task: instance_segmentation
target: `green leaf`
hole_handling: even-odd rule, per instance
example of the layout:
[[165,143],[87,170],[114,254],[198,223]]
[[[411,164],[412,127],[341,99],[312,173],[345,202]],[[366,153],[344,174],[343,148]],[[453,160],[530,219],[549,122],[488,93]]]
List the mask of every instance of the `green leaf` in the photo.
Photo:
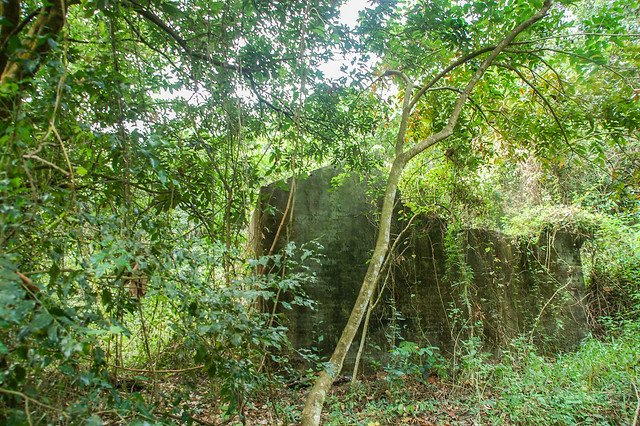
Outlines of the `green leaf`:
[[113,300],[110,289],[105,287],[102,291],[101,294],[101,299],[102,303],[108,307],[113,304]]
[[[0,287],[0,319],[7,322],[17,324],[19,323],[32,312],[35,307],[35,302],[31,300],[25,300],[25,292],[21,285],[15,282],[5,282]],[[0,279],[2,279],[1,274]]]
[[74,354],[82,351],[82,344],[71,337],[67,336],[62,339],[61,346],[60,344],[63,355],[68,358]]
[[165,13],[173,17],[184,17],[185,13],[181,10],[174,4],[169,2],[162,2],[161,5],[162,8]]
[[54,38],[50,37],[48,39],[47,37],[47,42],[51,49],[55,49],[58,48],[59,44]]
[[0,26],[14,27],[15,25],[8,19],[4,16],[1,16],[0,14]]
[[102,418],[95,414],[85,420],[85,425],[88,426],[102,426],[103,424]]
[[26,378],[27,372],[25,368],[20,365],[17,365],[14,370],[14,374],[16,381],[20,382],[24,380]]
[[49,340],[50,341],[54,343],[58,341],[58,326],[54,324],[47,329],[47,336]]
[[36,314],[29,326],[33,332],[39,331],[45,328],[51,324],[54,318],[47,312],[41,312]]
[[230,340],[232,345],[236,347],[239,347],[242,343],[242,336],[239,334],[236,333],[232,335]]

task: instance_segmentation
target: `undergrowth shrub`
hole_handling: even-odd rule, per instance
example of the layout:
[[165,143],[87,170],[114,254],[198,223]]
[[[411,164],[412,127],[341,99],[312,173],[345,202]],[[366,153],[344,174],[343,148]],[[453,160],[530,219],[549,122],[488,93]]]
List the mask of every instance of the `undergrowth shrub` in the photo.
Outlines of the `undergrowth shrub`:
[[562,354],[555,359],[545,358],[537,353],[534,347],[522,339],[514,342],[499,364],[486,364],[485,368],[490,376],[490,387],[495,408],[491,422],[495,424],[512,423],[527,425],[573,424],[631,424],[637,401],[634,385],[638,385],[640,377],[640,326],[628,327],[620,337],[604,342],[594,338],[588,338],[575,353]]
[[601,334],[607,331],[613,331],[619,327],[640,321],[640,223],[631,224],[627,221],[611,218],[607,218],[600,222],[593,239],[586,252],[585,262],[588,272],[587,277],[589,292],[589,306],[592,319],[592,325],[597,333]]
[[[105,284],[86,271],[69,274],[35,274],[27,281],[20,278],[16,261],[10,256],[0,256],[0,416],[10,424],[29,424],[43,421],[99,424],[104,419],[133,423],[162,419],[165,413],[190,421],[189,394],[164,395],[173,401],[167,408],[156,409],[166,403],[159,399],[155,388],[160,378],[154,371],[163,369],[205,372],[211,383],[211,397],[228,416],[242,411],[247,397],[269,381],[263,366],[265,358],[289,345],[285,328],[274,321],[270,313],[257,307],[259,301],[275,301],[281,292],[291,295],[284,309],[297,305],[312,306],[302,291],[302,286],[316,279],[307,265],[315,259],[313,250],[291,244],[277,254],[249,261],[244,275],[225,284],[212,285],[202,267],[208,254],[199,249],[171,253],[173,269],[157,267],[154,278],[148,281],[145,298],[133,299],[118,289],[124,286],[121,276]],[[259,267],[263,268],[263,274],[251,273]],[[38,287],[37,291],[31,289],[28,282]]]
[[387,379],[394,383],[406,376],[412,376],[420,380],[425,380],[431,375],[446,376],[446,362],[439,352],[439,348],[431,346],[421,346],[414,342],[408,341],[403,341],[398,345],[390,350],[390,354],[389,361],[383,370],[387,373]]

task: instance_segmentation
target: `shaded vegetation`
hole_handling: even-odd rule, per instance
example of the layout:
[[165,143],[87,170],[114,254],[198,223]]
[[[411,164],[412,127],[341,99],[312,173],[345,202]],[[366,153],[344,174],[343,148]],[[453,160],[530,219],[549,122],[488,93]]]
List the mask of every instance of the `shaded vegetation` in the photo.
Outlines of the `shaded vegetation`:
[[[464,423],[529,424],[638,423],[640,299],[640,190],[638,5],[623,0],[559,1],[541,21],[526,29],[497,56],[463,100],[460,95],[498,42],[542,7],[543,1],[381,1],[365,6],[355,29],[339,21],[339,3],[318,1],[139,1],[7,0],[0,3],[0,421],[9,424],[139,424],[296,423],[300,420],[301,396],[317,372],[296,372],[288,362],[290,346],[276,315],[258,307],[281,302],[281,292],[295,292],[293,303],[312,305],[303,292],[315,279],[306,266],[317,261],[310,247],[287,247],[254,259],[247,230],[261,185],[329,163],[386,177],[396,150],[412,150],[445,128],[460,98],[459,116],[451,135],[415,157],[399,180],[405,203],[416,212],[435,214],[450,221],[534,236],[544,227],[568,227],[584,234],[593,334],[575,353],[545,359],[520,340],[495,361],[483,355],[482,343],[471,340],[462,348],[455,366],[439,359],[438,379],[426,379],[422,361],[428,350],[398,343],[393,364],[381,369],[380,376],[330,394],[324,416],[332,424]],[[404,95],[418,95],[410,108],[403,108]],[[325,65],[346,56],[333,74]],[[404,94],[406,80],[416,84]],[[395,140],[404,121],[404,135]]]

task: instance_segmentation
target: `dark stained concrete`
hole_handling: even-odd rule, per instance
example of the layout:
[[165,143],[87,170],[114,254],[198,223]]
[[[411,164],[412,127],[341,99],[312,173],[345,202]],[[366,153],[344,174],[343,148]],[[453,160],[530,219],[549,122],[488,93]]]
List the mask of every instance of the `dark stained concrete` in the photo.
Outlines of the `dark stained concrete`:
[[[451,230],[441,219],[420,217],[415,219],[396,247],[383,288],[383,295],[371,321],[366,354],[371,358],[382,359],[389,347],[401,339],[439,347],[445,356],[464,340],[472,336],[481,336],[485,349],[496,353],[516,336],[525,335],[547,352],[572,349],[585,336],[587,328],[585,313],[581,300],[584,290],[580,252],[581,241],[568,232],[545,231],[536,242],[524,242],[512,239],[498,232],[482,229]],[[313,172],[307,177],[297,179],[292,216],[287,218],[276,247],[282,247],[286,241],[294,241],[299,245],[314,240],[322,245],[323,265],[311,265],[318,276],[318,282],[306,289],[308,295],[318,303],[315,310],[297,307],[287,313],[286,325],[295,348],[315,347],[321,355],[330,355],[349,315],[364,276],[376,233],[375,218],[379,200],[368,182],[355,176],[344,177],[337,168],[327,167]],[[265,255],[273,240],[287,204],[291,180],[263,187],[253,232],[257,237],[257,251]],[[396,217],[394,226],[396,235],[404,228],[407,220]],[[359,342],[355,341],[345,365],[349,369]]]

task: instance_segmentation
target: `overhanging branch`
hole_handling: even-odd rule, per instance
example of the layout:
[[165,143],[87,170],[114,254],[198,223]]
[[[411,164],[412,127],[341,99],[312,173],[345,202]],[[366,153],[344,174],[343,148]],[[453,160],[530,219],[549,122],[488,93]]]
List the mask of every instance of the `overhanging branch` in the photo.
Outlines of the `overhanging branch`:
[[448,66],[444,69],[427,83],[421,87],[411,100],[410,107],[412,109],[423,95],[435,84],[442,78],[454,69],[485,53],[487,53],[495,49],[497,46],[488,46],[470,53],[460,58]]
[[550,113],[560,130],[565,143],[572,153],[583,160],[589,162],[588,158],[578,152],[568,138],[565,128],[551,103],[537,87],[518,69],[508,64],[500,63],[496,63],[497,66],[507,69],[513,72],[529,87],[530,87]]
[[189,57],[205,61],[212,64],[217,67],[239,72],[245,75],[249,74],[251,70],[247,68],[211,57],[210,56],[192,49],[184,38],[176,31],[167,24],[157,15],[136,2],[132,0],[128,0],[124,3],[130,5],[131,9],[149,22],[168,35]]
[[[446,126],[441,130],[403,152],[401,158],[397,159],[402,162],[407,162],[417,155],[433,145],[448,137],[452,134],[457,123],[465,103],[470,96],[472,91],[480,80],[486,71],[492,64],[500,53],[522,32],[543,18],[547,13],[551,7],[551,0],[545,0],[543,7],[531,17],[518,25],[499,43],[495,47],[488,56],[482,63],[469,81],[455,104]],[[416,96],[421,95],[432,86],[428,84],[421,89]],[[459,64],[460,60],[451,65]],[[413,98],[417,102],[418,98]]]

